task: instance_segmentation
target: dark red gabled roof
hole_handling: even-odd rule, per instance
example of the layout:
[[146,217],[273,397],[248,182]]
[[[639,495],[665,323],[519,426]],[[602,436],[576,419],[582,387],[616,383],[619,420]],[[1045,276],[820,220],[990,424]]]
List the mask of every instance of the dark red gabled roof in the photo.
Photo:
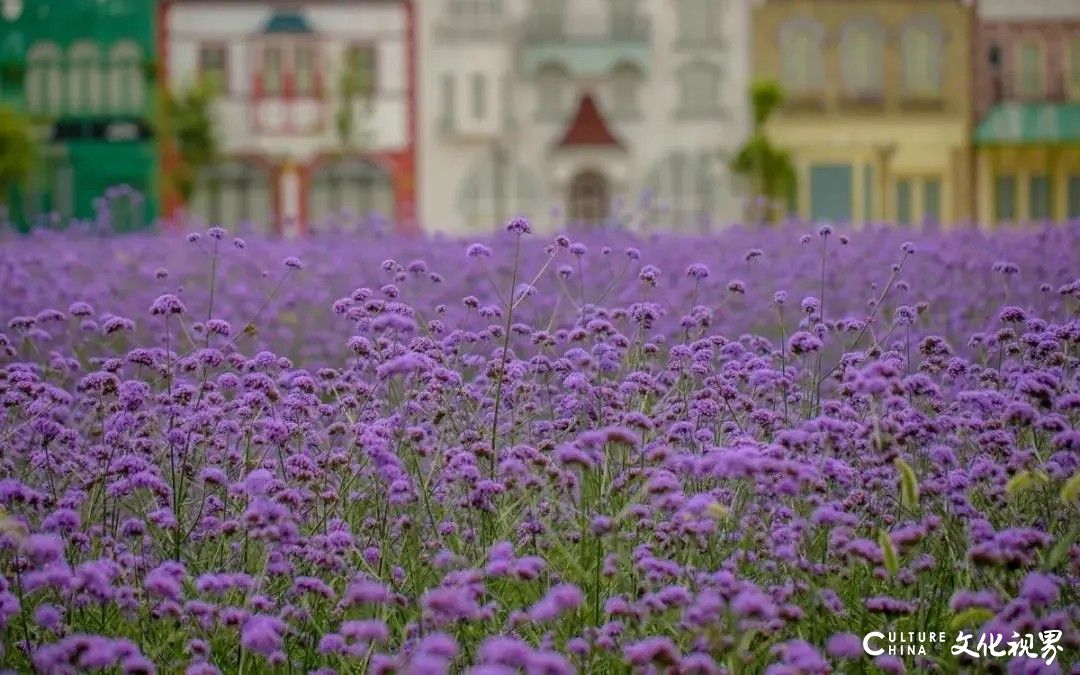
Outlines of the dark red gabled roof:
[[609,147],[624,149],[623,144],[610,130],[591,94],[586,93],[581,98],[577,111],[556,147],[560,148],[577,147]]

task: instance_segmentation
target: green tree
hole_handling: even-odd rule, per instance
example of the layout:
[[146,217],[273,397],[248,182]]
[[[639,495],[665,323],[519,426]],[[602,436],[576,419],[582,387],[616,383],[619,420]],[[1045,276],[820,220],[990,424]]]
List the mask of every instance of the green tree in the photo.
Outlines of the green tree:
[[161,121],[161,133],[170,146],[167,151],[174,161],[169,174],[172,189],[176,191],[183,202],[188,202],[194,191],[197,177],[201,169],[214,163],[218,157],[218,144],[211,112],[213,93],[211,88],[203,83],[188,88],[179,94],[175,94],[166,89],[162,89]]
[[0,205],[6,205],[13,189],[18,185],[24,183],[31,175],[35,166],[37,157],[36,148],[32,138],[30,122],[28,118],[7,105],[0,104]]
[[355,103],[359,101],[367,105],[369,110],[374,102],[373,64],[369,53],[362,51],[348,53],[339,81],[340,100],[335,120],[336,130],[342,153],[357,149],[354,136],[356,126],[355,117]]
[[351,144],[354,127],[353,102],[358,93],[358,82],[353,68],[347,68],[342,71],[339,85],[340,89],[340,96],[339,108],[336,115],[336,129],[342,149],[346,148]]
[[796,173],[789,153],[774,146],[767,135],[767,122],[783,101],[783,93],[779,84],[771,81],[760,81],[753,84],[750,89],[750,99],[753,118],[753,127],[751,135],[732,158],[730,165],[733,172],[745,178],[750,184],[752,199],[748,216],[752,221],[760,223],[772,222],[787,210],[789,204],[793,201],[796,189]]

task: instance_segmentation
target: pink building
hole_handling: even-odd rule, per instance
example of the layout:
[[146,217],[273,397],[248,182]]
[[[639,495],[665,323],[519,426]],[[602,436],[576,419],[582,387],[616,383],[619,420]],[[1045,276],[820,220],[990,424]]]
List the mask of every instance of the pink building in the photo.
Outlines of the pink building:
[[317,230],[333,223],[360,223],[355,216],[384,215],[408,229],[415,222],[416,110],[414,8],[410,0],[164,0],[160,18],[163,69],[167,84],[175,93],[202,81],[214,91],[213,113],[222,159],[201,173],[188,212],[210,223],[232,228],[244,222],[288,237]]

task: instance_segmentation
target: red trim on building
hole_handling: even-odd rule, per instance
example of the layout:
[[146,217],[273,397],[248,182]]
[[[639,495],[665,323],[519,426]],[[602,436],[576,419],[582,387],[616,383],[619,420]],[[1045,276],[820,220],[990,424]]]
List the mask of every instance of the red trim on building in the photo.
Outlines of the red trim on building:
[[[160,135],[156,142],[159,153],[158,186],[162,207],[162,219],[167,229],[175,229],[180,224],[176,222],[177,212],[182,205],[180,195],[168,185],[168,177],[175,172],[179,164],[179,159],[176,149],[168,138]],[[156,47],[158,51],[157,80],[159,86],[164,88],[168,86],[169,60],[168,18],[173,0],[161,0],[157,6],[155,31],[156,35]]]
[[585,93],[581,98],[577,111],[573,119],[568,125],[562,138],[557,145],[558,148],[577,147],[615,147],[624,150],[624,145],[610,130],[604,118],[591,94]]

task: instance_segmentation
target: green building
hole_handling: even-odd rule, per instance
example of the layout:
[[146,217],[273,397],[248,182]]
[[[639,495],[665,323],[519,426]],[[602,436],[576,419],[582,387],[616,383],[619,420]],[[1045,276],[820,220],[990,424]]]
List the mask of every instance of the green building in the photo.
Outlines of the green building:
[[72,217],[95,220],[107,213],[116,230],[123,231],[148,226],[159,210],[157,150],[152,129],[156,67],[156,0],[0,0],[0,100],[29,115],[41,144],[35,177],[9,197],[10,217],[21,229],[51,218],[65,224]]

